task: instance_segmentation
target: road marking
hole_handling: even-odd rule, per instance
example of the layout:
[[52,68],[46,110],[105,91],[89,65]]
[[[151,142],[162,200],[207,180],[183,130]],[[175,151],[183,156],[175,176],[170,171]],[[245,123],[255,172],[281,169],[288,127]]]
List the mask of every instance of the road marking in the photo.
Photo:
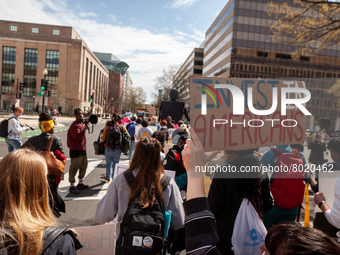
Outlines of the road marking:
[[[83,197],[81,197],[81,192],[79,195],[80,197],[66,197],[69,193],[69,189],[70,185],[68,180],[69,176],[69,172],[68,172],[64,175],[64,179],[60,182],[58,190],[60,195],[63,199],[65,201],[70,201],[77,200],[75,201],[94,200],[99,200],[103,198],[107,192],[109,185],[112,182],[106,182],[95,196],[87,197],[89,196]],[[100,164],[103,162],[103,159],[96,159],[92,158],[94,159],[88,159],[88,165],[84,179]],[[121,159],[119,163],[120,164],[128,164],[130,160],[126,159]],[[78,172],[75,178],[76,179],[76,183],[78,183]],[[98,179],[101,181],[101,180],[98,175]]]

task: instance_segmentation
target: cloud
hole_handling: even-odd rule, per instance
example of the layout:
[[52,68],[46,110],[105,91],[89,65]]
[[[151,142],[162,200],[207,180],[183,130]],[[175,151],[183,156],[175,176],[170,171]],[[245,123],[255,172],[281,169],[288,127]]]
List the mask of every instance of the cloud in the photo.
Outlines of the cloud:
[[87,17],[97,17],[97,14],[92,12],[82,12],[78,14],[80,15],[78,16],[86,18]]
[[117,21],[117,17],[115,15],[111,14],[109,16],[113,22],[116,22]]
[[177,15],[176,14],[176,19],[177,21],[181,21],[183,19]]
[[[129,70],[134,86],[142,87],[147,92],[149,103],[154,100],[150,97],[150,93],[153,89],[154,81],[156,77],[162,74],[162,70],[170,65],[175,65],[183,62],[194,48],[201,44],[202,40],[203,32],[195,31],[188,33],[184,33],[179,30],[175,32],[171,29],[161,30],[161,32],[156,32],[131,26],[124,26],[120,23],[116,24],[105,23],[93,18],[93,16],[82,16],[75,10],[70,9],[64,2],[59,0],[58,4],[53,4],[48,0],[18,0],[16,1],[0,1],[0,15],[2,20],[10,20],[35,23],[71,26],[77,31],[92,51],[111,53],[129,64]],[[111,19],[115,16],[111,14]]]
[[184,7],[182,8],[187,8],[191,7],[194,3],[200,1],[198,0],[172,0],[174,1],[170,4],[170,8],[174,8],[173,9]]
[[106,7],[106,4],[104,3],[100,4],[103,6],[101,7]]

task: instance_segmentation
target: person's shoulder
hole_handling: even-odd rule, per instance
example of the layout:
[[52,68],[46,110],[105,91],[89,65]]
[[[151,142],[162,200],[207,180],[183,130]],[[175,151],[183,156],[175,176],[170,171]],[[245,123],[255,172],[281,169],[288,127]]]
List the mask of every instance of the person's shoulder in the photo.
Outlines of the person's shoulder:
[[56,238],[56,239],[43,254],[43,255],[56,254],[61,254],[76,255],[76,248],[79,242],[74,235],[74,234],[69,231]]

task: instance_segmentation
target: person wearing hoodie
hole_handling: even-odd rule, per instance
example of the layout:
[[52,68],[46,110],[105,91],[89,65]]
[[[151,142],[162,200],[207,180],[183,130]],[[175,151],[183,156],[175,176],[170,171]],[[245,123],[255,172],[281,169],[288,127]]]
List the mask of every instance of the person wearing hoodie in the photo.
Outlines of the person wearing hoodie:
[[28,130],[28,127],[21,127],[19,120],[19,118],[22,114],[24,110],[20,107],[15,107],[13,110],[14,113],[9,117],[8,122],[8,135],[5,139],[6,142],[8,147],[8,151],[9,153],[21,147],[22,143],[21,138],[21,133]]

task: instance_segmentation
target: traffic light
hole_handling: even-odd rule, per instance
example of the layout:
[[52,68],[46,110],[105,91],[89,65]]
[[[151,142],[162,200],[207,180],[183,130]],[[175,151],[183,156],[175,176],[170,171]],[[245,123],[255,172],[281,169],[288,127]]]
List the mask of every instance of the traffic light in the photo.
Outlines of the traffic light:
[[90,102],[93,102],[93,97],[94,95],[92,93],[90,100]]
[[49,90],[49,85],[48,80],[45,80],[45,90]]
[[19,93],[19,99],[22,99],[23,97],[23,93]]
[[51,97],[51,90],[48,90],[48,97]]
[[24,83],[20,83],[20,85],[19,90],[22,91],[23,91],[24,87]]
[[45,79],[41,79],[41,90],[45,90]]

